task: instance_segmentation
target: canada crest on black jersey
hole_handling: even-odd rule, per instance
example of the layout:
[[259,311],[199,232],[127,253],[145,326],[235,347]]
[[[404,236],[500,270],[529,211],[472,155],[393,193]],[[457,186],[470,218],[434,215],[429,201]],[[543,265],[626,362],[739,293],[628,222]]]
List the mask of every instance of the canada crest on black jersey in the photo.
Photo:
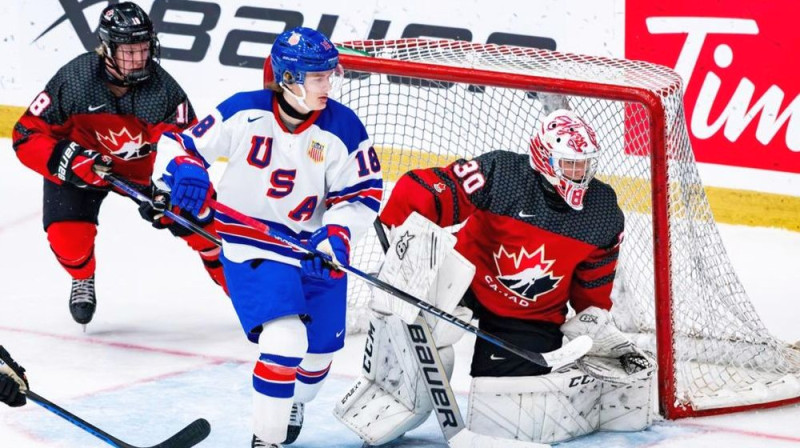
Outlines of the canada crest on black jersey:
[[122,127],[118,132],[108,128],[106,135],[95,130],[97,141],[108,150],[110,154],[122,159],[127,160],[137,159],[148,155],[151,151],[150,146],[145,143],[142,131],[135,133],[130,132],[127,127]]
[[530,253],[522,246],[518,252],[510,252],[501,245],[498,251],[493,254],[498,273],[495,277],[497,281],[511,293],[529,301],[535,301],[541,295],[551,291],[557,286],[563,277],[553,275],[552,268],[554,261],[545,258],[545,246],[541,245],[538,249]]

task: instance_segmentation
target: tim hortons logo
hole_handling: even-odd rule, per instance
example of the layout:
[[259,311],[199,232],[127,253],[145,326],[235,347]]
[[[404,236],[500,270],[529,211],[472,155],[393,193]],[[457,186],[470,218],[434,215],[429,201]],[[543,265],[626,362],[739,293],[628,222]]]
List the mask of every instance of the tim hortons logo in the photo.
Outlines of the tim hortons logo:
[[[508,251],[501,245],[497,253],[493,254],[498,274],[494,278],[502,287],[507,292],[506,297],[525,307],[529,306],[529,302],[535,302],[541,295],[551,291],[557,286],[563,277],[553,275],[552,268],[554,261],[545,259],[545,246],[541,245],[535,252],[529,253],[523,246],[518,253],[512,253]],[[497,290],[497,287],[490,282],[490,287]],[[487,280],[491,279],[488,275]]]
[[126,160],[141,158],[149,154],[149,145],[145,145],[143,137],[141,132],[135,136],[130,133],[125,126],[120,131],[116,132],[112,130],[108,129],[108,135],[104,135],[96,131],[96,138],[99,143],[108,150],[111,155]]
[[[697,139],[707,139],[715,135],[724,127],[722,134],[729,142],[736,142],[751,122],[759,115],[755,135],[756,140],[763,145],[767,146],[788,121],[785,143],[792,152],[800,152],[800,120],[795,118],[800,111],[800,95],[796,96],[784,110],[780,110],[785,94],[781,88],[774,84],[768,87],[762,96],[753,102],[756,90],[764,91],[764,86],[757,87],[753,81],[746,76],[741,78],[733,94],[716,119],[711,121],[712,106],[716,114],[721,108],[714,106],[720,92],[728,90],[715,70],[708,70],[702,81],[693,111],[690,125],[692,133]],[[684,81],[684,91],[691,82],[702,50],[707,37],[713,36],[715,41],[722,39],[732,40],[737,36],[754,36],[760,34],[757,20],[737,18],[694,17],[651,17],[646,20],[647,29],[650,34],[686,34],[675,69]],[[713,61],[716,69],[728,69],[735,58],[732,46],[727,43],[718,43],[713,52]],[[758,64],[747,64],[748,68],[758,70]],[[773,56],[792,59],[788,53]],[[754,52],[760,48],[754,42],[751,46]],[[770,58],[759,51],[759,58]],[[732,79],[729,72],[725,79]]]

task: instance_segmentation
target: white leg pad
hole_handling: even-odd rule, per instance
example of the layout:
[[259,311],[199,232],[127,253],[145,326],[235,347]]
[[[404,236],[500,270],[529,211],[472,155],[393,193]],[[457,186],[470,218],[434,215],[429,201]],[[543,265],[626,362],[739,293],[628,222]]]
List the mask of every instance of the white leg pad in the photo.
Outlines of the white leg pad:
[[465,428],[448,441],[448,445],[452,448],[550,448],[550,445],[537,443],[526,441],[509,439],[484,435],[473,432]]
[[652,375],[648,377],[636,380],[626,385],[618,385],[602,382],[602,389],[600,403],[600,418],[598,431],[640,431],[649,427],[652,423],[655,414],[656,375]]
[[574,363],[549,374],[531,377],[511,377],[503,378],[487,377],[473,378],[467,424],[471,431],[481,434],[540,443],[553,443],[566,441],[596,431],[639,431],[651,426],[654,413],[655,376],[637,380],[627,385],[621,386],[601,381],[583,373]]
[[351,387],[343,398],[335,406],[334,415],[369,445],[379,445],[387,443],[401,436],[407,431],[417,427],[427,418],[432,407],[428,407],[428,412],[415,413],[398,400],[379,385],[361,376]]
[[601,383],[578,370],[573,364],[547,375],[527,377],[481,377],[473,379],[470,395],[470,404],[466,423],[470,430],[480,434],[539,443],[549,443],[565,441],[595,431],[599,424]]
[[[395,316],[382,316],[372,320],[373,333],[368,338],[368,354],[365,358],[364,369],[362,374],[337,404],[334,410],[334,415],[368,444],[378,445],[390,442],[422,424],[428,417],[433,408],[424,380],[420,374],[415,356],[407,342],[403,322]],[[452,373],[455,355],[451,346],[440,349],[439,354],[448,378]]]

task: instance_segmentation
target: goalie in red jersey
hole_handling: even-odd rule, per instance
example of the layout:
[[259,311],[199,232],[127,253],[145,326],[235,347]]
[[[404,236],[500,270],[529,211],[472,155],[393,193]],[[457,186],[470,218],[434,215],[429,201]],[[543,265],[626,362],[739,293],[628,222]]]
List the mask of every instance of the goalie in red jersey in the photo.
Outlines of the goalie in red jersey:
[[[528,155],[500,150],[484,153],[471,160],[460,159],[445,167],[413,170],[400,177],[379,219],[393,230],[392,235],[403,247],[399,262],[405,264],[414,245],[426,245],[417,228],[463,226],[457,231],[454,249],[459,258],[474,266],[474,276],[464,281],[465,294],[445,300],[435,290],[441,281],[434,280],[426,298],[436,306],[467,321],[477,317],[481,329],[526,350],[548,353],[561,347],[564,335],[571,339],[587,333],[595,342],[588,356],[577,363],[552,372],[480,338],[476,339],[470,373],[473,379],[467,423],[471,432],[488,436],[472,446],[491,445],[493,437],[526,441],[532,444],[563,441],[596,430],[639,430],[651,422],[650,397],[654,365],[653,358],[636,347],[614,326],[609,312],[612,306],[611,294],[625,221],[613,187],[595,178],[602,151],[593,127],[575,113],[561,108],[545,116],[531,141]],[[381,360],[378,369],[361,379],[376,386],[369,401],[385,403],[377,397],[394,396],[394,408],[383,415],[407,413],[404,421],[396,417],[387,425],[339,408],[336,415],[370,444],[386,443],[422,423],[432,408],[429,401],[397,390],[419,390],[425,382],[406,382],[398,388],[388,359],[409,352],[397,335],[383,339],[381,329],[391,333],[391,326],[381,322],[402,316],[405,305],[398,300],[373,301],[374,359]],[[447,372],[453,371],[452,345],[461,335],[443,337],[436,324],[432,334]],[[429,268],[425,266],[398,268],[398,278],[386,280],[402,289],[403,273]],[[448,257],[436,274],[440,276],[465,262],[453,263]],[[569,305],[578,314],[566,322]],[[393,256],[390,249],[381,275]],[[369,404],[355,401],[350,410]],[[626,391],[634,383],[639,394]],[[464,273],[446,278],[465,278]],[[430,223],[418,226],[421,218]],[[626,399],[626,406],[615,406]]]
[[[94,280],[95,268],[94,244],[99,210],[109,191],[109,184],[97,173],[112,172],[148,195],[153,195],[150,179],[155,158],[155,144],[164,132],[184,130],[197,121],[188,97],[178,84],[158,63],[159,44],[150,19],[140,7],[129,2],[106,6],[101,15],[98,31],[100,44],[96,51],[80,55],[62,67],[35,98],[26,112],[14,126],[13,147],[21,162],[44,177],[44,210],[43,223],[53,254],[72,278],[69,308],[75,321],[85,325],[91,321],[96,307]],[[167,228],[198,252],[211,278],[225,288],[218,247],[165,219],[151,207],[140,205],[140,214],[158,228]],[[214,233],[211,213],[196,219],[189,213],[181,215]]]

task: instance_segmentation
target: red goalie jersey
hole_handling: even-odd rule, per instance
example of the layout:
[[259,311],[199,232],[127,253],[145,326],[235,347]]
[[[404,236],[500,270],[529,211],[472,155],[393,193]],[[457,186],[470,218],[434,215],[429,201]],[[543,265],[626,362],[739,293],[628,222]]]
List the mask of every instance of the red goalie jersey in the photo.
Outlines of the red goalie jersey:
[[470,288],[482,305],[495,314],[518,319],[564,323],[568,301],[577,312],[594,305],[609,310],[612,304],[610,297],[624,225],[624,217],[612,188],[596,179],[591,180],[585,197],[583,210],[568,208],[561,198],[547,190],[547,181],[530,165],[530,156],[504,151],[492,151],[469,161],[461,159],[446,167],[414,170],[401,177],[380,217],[384,225],[399,226],[414,210],[443,227],[466,222],[457,233],[456,249],[475,265],[476,273]]

